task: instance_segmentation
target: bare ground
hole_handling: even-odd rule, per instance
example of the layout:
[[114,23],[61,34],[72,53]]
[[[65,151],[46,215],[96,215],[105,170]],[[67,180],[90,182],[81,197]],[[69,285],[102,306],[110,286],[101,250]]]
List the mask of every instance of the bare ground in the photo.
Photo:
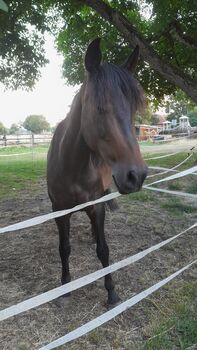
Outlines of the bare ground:
[[[58,239],[57,230],[54,222],[50,221],[45,224],[19,231],[1,234],[0,239],[0,309],[4,308],[60,285],[60,260],[58,252]],[[38,308],[4,321],[0,326],[0,350],[24,350],[37,349],[106,311],[106,292],[103,286],[103,280],[99,280],[92,284],[73,292],[70,298],[60,298]],[[176,234],[196,222],[196,213],[176,215],[161,207],[161,203],[168,200],[167,196],[148,192],[150,199],[142,201],[130,199],[133,197],[120,197],[119,202],[120,207],[115,213],[107,212],[106,223],[106,237],[109,245],[111,263],[118,261]],[[76,350],[97,349],[110,349],[131,350],[139,348],[146,338],[146,329],[158,305],[176,288],[185,281],[196,281],[197,266],[194,266],[180,277],[158,292],[152,297],[140,303],[92,333],[62,347],[62,349]],[[118,293],[123,301],[155,283],[191,261],[195,258],[197,245],[194,232],[189,232],[176,241],[145,258],[139,262],[113,274]],[[101,266],[96,256],[95,249],[90,232],[90,227],[88,219],[84,213],[77,213],[72,216],[71,235],[72,251],[70,261],[71,274],[73,279],[83,276],[100,268]],[[51,208],[46,192],[45,181],[41,181],[35,188],[24,191],[17,198],[2,201],[0,205],[0,227],[49,212]]]

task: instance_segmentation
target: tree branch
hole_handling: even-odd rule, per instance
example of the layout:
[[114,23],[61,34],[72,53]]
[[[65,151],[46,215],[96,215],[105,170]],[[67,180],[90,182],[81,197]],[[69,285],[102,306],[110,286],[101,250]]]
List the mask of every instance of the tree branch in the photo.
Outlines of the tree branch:
[[167,63],[163,61],[156,52],[152,49],[147,40],[145,40],[142,36],[124,16],[117,11],[112,8],[106,3],[101,0],[80,0],[85,4],[91,7],[109,22],[115,26],[124,37],[132,46],[139,45],[140,49],[140,53],[144,60],[148,62],[152,68],[159,72],[163,77],[183,90],[193,101],[197,102],[197,84],[192,80],[190,76],[182,72],[176,68]]
[[176,20],[171,23],[171,29],[170,31],[171,33],[174,37],[185,45],[191,48],[196,49],[197,49],[197,40],[194,39],[187,35],[183,33],[182,29],[179,23]]

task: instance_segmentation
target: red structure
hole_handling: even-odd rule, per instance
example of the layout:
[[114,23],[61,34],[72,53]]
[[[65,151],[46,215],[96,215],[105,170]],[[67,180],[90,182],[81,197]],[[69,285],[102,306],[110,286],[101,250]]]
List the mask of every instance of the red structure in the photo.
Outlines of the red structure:
[[135,126],[137,139],[140,141],[152,139],[154,136],[158,135],[161,128],[160,126],[154,126],[150,125],[140,124]]

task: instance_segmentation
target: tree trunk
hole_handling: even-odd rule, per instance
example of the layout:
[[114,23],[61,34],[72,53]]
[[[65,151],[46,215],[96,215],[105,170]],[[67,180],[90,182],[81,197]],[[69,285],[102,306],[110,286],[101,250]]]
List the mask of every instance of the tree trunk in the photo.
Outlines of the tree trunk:
[[81,1],[95,10],[104,18],[116,27],[119,31],[124,37],[132,46],[139,45],[140,50],[140,54],[146,62],[148,62],[151,67],[157,71],[167,80],[177,86],[185,92],[193,101],[197,103],[197,85],[190,76],[182,72],[177,68],[170,65],[162,60],[159,56],[151,47],[147,40],[144,39],[141,34],[137,32],[130,22],[121,14],[117,11],[112,8],[101,0],[83,0]]

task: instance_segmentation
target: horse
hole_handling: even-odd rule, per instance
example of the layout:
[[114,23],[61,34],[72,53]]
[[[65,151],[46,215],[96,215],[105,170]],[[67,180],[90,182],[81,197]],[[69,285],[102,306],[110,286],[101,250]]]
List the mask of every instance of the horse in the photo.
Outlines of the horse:
[[[137,64],[139,53],[139,47],[137,46],[123,65],[119,66],[102,61],[102,55],[100,47],[100,38],[96,38],[89,45],[86,51],[85,58],[86,77],[79,91],[74,98],[70,111],[64,120],[60,122],[56,129],[52,139],[47,158],[47,180],[48,194],[52,204],[52,210],[56,211],[73,207],[79,204],[96,199],[110,192],[110,187],[113,180],[120,194],[126,194],[140,190],[147,173],[147,167],[143,159],[135,136],[134,121],[134,116],[136,112],[144,103],[143,91],[139,83],[133,76]],[[105,215],[105,205],[101,203],[84,209],[90,220],[96,243],[96,253],[104,268],[109,264],[109,249],[105,239],[104,227]],[[69,268],[69,257],[71,250],[69,241],[70,219],[70,214],[55,219],[59,233],[59,250],[62,266],[61,284],[69,283],[71,279]],[[107,274],[105,278],[105,287],[108,293],[107,304],[111,305],[115,304],[120,300],[115,288],[111,275]]]

